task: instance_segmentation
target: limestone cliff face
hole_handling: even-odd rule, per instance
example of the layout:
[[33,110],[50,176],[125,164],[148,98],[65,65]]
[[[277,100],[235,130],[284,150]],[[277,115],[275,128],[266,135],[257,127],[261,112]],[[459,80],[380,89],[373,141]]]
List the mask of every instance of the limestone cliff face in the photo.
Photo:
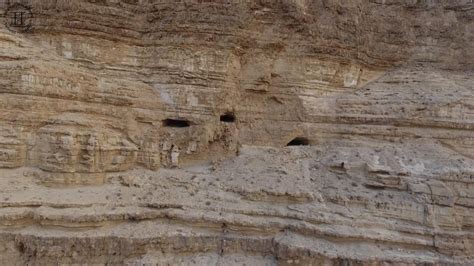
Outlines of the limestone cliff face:
[[3,3],[0,31],[0,194],[0,261],[4,264],[98,263],[125,264],[291,264],[302,265],[327,263],[372,264],[474,264],[474,3],[469,0],[440,1],[378,0],[173,1],[169,0],[39,0],[18,2],[30,7],[34,17],[30,32],[16,32],[8,27],[7,3]]

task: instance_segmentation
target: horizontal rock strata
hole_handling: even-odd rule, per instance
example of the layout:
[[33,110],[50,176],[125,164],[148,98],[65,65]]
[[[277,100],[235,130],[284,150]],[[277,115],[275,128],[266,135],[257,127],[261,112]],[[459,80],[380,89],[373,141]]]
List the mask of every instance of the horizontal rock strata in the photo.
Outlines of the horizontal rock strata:
[[133,0],[22,1],[34,15],[30,32],[16,32],[8,26],[8,4],[1,5],[0,50],[0,264],[164,264],[230,265],[409,264],[474,264],[474,3],[467,1],[352,0],[204,1]]

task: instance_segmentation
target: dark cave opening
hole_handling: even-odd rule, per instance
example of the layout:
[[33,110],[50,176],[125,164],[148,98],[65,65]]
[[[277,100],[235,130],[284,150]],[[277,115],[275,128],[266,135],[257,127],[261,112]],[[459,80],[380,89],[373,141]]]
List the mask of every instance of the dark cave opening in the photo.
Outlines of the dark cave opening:
[[301,137],[297,137],[295,138],[289,142],[286,146],[309,146],[310,144],[309,140],[307,138]]
[[226,113],[220,116],[220,121],[222,122],[231,123],[235,122],[236,118],[234,114],[232,113]]
[[186,127],[190,127],[191,125],[190,121],[178,119],[167,119],[163,120],[163,126],[168,127],[182,128]]

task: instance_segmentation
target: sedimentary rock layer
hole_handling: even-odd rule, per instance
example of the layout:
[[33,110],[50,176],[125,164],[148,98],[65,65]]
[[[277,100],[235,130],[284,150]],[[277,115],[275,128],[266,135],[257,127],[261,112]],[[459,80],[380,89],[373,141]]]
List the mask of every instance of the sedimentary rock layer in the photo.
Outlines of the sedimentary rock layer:
[[254,264],[385,263],[474,264],[474,13],[473,1],[335,0],[219,1],[41,0],[24,2],[35,15],[30,32],[12,32],[4,4],[0,41],[0,255],[1,264],[22,263],[203,264]]

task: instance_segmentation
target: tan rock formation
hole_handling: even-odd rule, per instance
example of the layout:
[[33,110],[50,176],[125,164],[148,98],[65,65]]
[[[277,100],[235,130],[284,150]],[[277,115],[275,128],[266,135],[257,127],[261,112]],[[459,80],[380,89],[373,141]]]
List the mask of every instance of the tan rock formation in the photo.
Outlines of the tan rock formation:
[[[5,265],[100,264],[271,265],[474,264],[474,3],[470,0],[437,1],[427,0],[241,0],[237,1],[157,0],[14,0],[0,3],[2,18],[0,29],[0,237],[0,264]],[[34,14],[30,31],[14,31],[8,7],[20,1]]]

